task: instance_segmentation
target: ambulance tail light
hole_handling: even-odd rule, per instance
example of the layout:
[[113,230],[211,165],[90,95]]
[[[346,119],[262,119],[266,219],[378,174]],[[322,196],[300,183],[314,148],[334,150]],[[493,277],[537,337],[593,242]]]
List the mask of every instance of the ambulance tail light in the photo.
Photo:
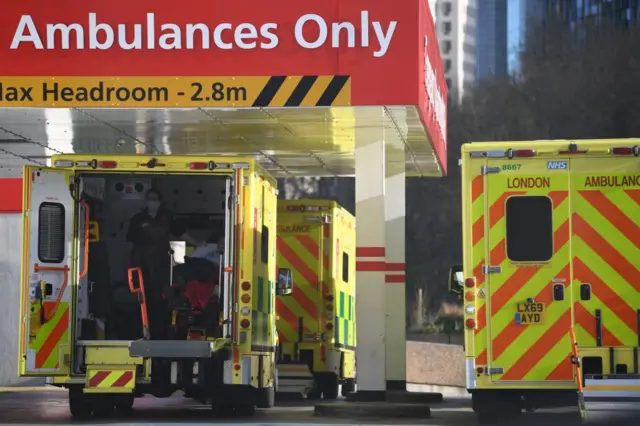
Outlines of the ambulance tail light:
[[474,329],[476,327],[476,323],[475,319],[470,318],[465,321],[465,326],[470,329]]
[[510,149],[507,152],[507,156],[509,159],[516,158],[527,158],[536,156],[536,151],[533,149],[520,149],[516,150]]
[[250,326],[250,321],[247,319],[243,319],[240,323],[241,327],[244,329],[248,329]]
[[188,164],[189,169],[194,170],[208,170],[212,171],[212,170],[216,169],[216,165],[214,161],[210,161],[208,162],[192,162]]
[[332,302],[334,300],[334,296],[331,294],[329,294],[325,296],[325,300],[329,302]]
[[466,288],[471,288],[475,287],[475,279],[473,278],[467,278],[464,283]]
[[99,160],[98,165],[99,168],[112,169],[117,167],[117,162],[113,161],[100,161]]
[[615,147],[611,149],[611,153],[614,155],[631,155],[638,156],[640,153],[640,149],[637,145],[633,147]]
[[189,163],[189,169],[194,170],[206,170],[207,168],[207,163],[205,162],[193,162]]

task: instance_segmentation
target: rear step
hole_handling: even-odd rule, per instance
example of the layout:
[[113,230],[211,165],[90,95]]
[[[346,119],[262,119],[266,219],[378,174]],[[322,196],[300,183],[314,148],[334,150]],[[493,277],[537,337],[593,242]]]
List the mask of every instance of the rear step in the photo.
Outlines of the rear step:
[[594,400],[619,401],[640,401],[640,375],[636,374],[613,374],[609,375],[589,375],[585,376],[584,396],[587,401]]
[[305,396],[315,388],[315,382],[313,374],[306,363],[282,363],[277,365],[277,387],[276,391],[279,393],[293,393]]

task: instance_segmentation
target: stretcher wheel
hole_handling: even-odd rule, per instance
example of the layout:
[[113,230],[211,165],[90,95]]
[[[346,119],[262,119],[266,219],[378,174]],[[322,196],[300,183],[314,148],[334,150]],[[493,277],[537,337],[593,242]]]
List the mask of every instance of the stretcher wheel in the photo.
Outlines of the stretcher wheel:
[[84,393],[82,388],[73,387],[69,389],[69,407],[71,415],[75,419],[86,419],[91,415],[92,411],[92,407],[90,401]]

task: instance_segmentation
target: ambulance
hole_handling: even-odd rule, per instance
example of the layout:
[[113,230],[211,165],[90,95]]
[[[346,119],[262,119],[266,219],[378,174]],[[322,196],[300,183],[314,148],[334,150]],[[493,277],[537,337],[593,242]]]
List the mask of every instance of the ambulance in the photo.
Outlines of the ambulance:
[[578,405],[584,415],[584,402],[594,398],[640,398],[640,376],[638,350],[640,339],[640,139],[612,139],[474,143],[462,145],[462,188],[463,264],[450,269],[450,292],[457,294],[463,302],[467,390],[472,394],[474,410],[482,422],[541,407]]
[[355,314],[355,218],[345,209],[332,200],[279,200],[278,205],[277,246],[277,267],[292,271],[296,286],[291,296],[277,297],[276,304],[277,320],[276,324],[279,337],[278,366],[278,392],[306,394],[308,398],[336,399],[341,385],[341,391],[344,396],[355,390],[356,373],[355,368],[356,329]]
[[[19,354],[19,377],[45,377],[48,384],[69,389],[69,407],[73,417],[108,416],[116,410],[129,410],[136,397],[147,394],[164,399],[179,390],[199,401],[210,403],[214,410],[252,414],[256,406],[268,408],[274,405],[276,378],[275,299],[285,300],[293,291],[292,273],[284,265],[276,271],[276,181],[253,158],[213,156],[64,154],[52,157],[52,168],[27,166],[24,170],[22,280]],[[162,291],[172,315],[167,315],[167,332],[160,336],[149,334],[145,284],[152,285],[139,267],[126,264],[127,234],[131,217],[143,209],[145,196],[151,188],[161,193],[164,204],[173,214],[173,220],[199,241],[219,242],[217,265],[207,277],[182,280],[179,271],[188,267],[194,258],[188,257],[185,241],[172,241],[166,252],[172,267],[166,281],[172,285]]]

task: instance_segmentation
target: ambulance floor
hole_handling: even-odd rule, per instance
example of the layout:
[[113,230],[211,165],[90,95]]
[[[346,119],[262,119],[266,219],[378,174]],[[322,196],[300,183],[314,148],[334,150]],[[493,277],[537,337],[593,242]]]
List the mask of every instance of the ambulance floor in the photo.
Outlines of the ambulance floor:
[[[427,419],[348,419],[317,417],[313,415],[313,405],[308,401],[287,399],[270,410],[259,410],[252,418],[217,418],[212,416],[208,407],[197,403],[178,395],[167,399],[159,399],[148,397],[137,399],[133,410],[130,414],[106,419],[97,419],[83,423],[74,421],[73,424],[142,425],[167,424],[195,425],[204,423],[258,425],[262,426],[275,425],[352,425],[356,424],[401,425],[465,426],[476,425],[475,415],[471,411],[468,398],[448,399],[442,404],[431,405],[432,417]],[[57,390],[24,389],[14,392],[6,392],[4,388],[0,393],[0,424],[21,424],[67,424],[72,421],[68,409],[66,392]],[[587,423],[607,425],[637,424],[637,420],[640,416],[640,405],[622,404],[595,404],[591,406]],[[524,415],[515,422],[509,421],[508,424],[522,426],[546,424],[545,426],[578,424],[575,414],[570,410],[554,410]],[[342,399],[335,404],[350,404]],[[620,419],[623,423],[617,423],[615,419]]]

